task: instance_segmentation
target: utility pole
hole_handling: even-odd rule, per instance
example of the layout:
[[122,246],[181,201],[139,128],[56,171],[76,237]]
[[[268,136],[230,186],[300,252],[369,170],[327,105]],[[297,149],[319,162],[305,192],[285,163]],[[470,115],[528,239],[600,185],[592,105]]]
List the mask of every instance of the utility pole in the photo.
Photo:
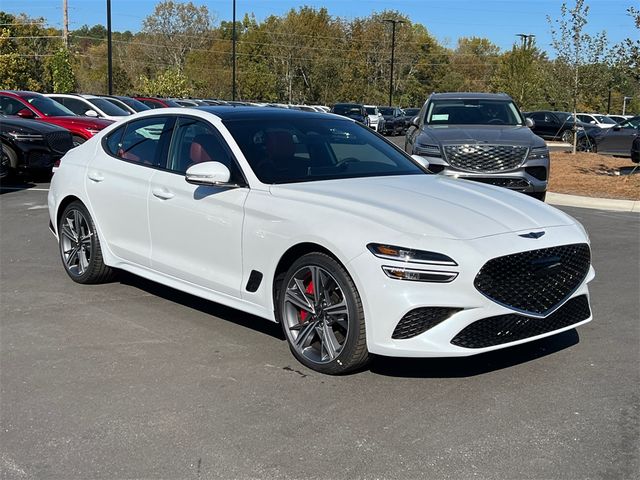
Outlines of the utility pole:
[[394,19],[383,19],[382,22],[392,23],[392,38],[391,59],[390,74],[389,97],[389,107],[393,106],[393,80],[394,64],[395,42],[396,25],[400,23],[406,23],[402,20]]
[[69,47],[69,33],[68,10],[68,0],[63,0],[63,38],[64,46],[67,50]]
[[107,0],[107,29],[108,63],[107,67],[108,73],[108,94],[111,95],[113,94],[113,83],[112,60],[112,38],[111,15],[111,0]]
[[623,98],[623,102],[622,115],[625,115],[626,113],[626,108],[627,102],[628,100],[632,100],[634,98],[631,96],[624,96]]
[[235,101],[236,99],[236,0],[233,0],[233,6],[232,23],[233,21],[232,30],[232,100]]
[[521,33],[515,35],[521,38],[521,46],[523,50],[530,48],[536,35],[534,34],[525,34]]

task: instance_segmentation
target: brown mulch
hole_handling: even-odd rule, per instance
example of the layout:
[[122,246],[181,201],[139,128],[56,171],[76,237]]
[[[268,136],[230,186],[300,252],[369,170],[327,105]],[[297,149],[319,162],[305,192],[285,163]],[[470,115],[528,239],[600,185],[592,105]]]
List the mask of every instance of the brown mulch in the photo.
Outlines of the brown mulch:
[[590,153],[579,152],[574,155],[568,152],[550,152],[551,166],[548,191],[559,193],[593,197],[634,200],[640,200],[640,168],[632,175],[627,174],[637,165],[628,158],[618,158]]

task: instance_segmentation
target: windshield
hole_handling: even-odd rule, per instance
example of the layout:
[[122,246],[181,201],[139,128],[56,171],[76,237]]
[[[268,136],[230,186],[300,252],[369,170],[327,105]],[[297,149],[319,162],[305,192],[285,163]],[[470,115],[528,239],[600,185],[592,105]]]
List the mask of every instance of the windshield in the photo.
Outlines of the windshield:
[[430,125],[523,125],[524,121],[512,101],[508,100],[474,99],[444,99],[442,100],[435,100],[430,103],[427,114],[427,123]]
[[611,119],[610,118],[603,115],[593,115],[594,118],[600,123],[606,124],[610,124],[614,125],[617,123]]
[[130,112],[126,111],[119,107],[113,104],[107,100],[102,98],[88,98],[87,100],[101,110],[107,115],[112,116],[127,116],[131,114]]
[[333,112],[340,115],[361,115],[361,110],[360,106],[356,105],[335,105]]
[[406,116],[416,116],[419,114],[420,110],[419,108],[408,108],[404,110]]
[[118,99],[127,105],[132,108],[137,112],[143,111],[150,110],[150,107],[149,107],[143,103],[133,98],[122,96],[124,97],[117,97]]
[[28,103],[32,105],[43,114],[48,117],[67,116],[76,116],[76,114],[59,103],[50,98],[39,95],[34,95],[32,96],[25,96],[23,97]]
[[377,111],[376,107],[365,107],[367,114],[372,115],[377,115]]
[[394,109],[392,108],[380,108],[379,110],[382,115],[385,116],[392,116],[394,112]]
[[426,174],[400,150],[365,127],[350,121],[312,118],[284,118],[275,116],[271,118],[228,120],[224,122],[247,159],[252,169],[261,182],[268,184],[317,181],[333,179],[378,176]]

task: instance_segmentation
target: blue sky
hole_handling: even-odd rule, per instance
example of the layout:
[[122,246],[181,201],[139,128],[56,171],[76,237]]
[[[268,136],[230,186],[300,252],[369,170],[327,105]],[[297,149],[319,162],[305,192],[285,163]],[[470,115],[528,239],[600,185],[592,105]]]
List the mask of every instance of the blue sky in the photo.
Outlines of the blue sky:
[[[326,7],[330,14],[348,19],[366,16],[372,12],[386,9],[391,7],[409,16],[413,22],[421,23],[443,44],[453,47],[460,36],[476,36],[488,38],[503,49],[509,49],[516,39],[515,33],[535,33],[539,48],[551,52],[549,27],[545,16],[559,17],[562,0],[350,0],[236,0],[237,17],[241,19],[245,12],[253,12],[259,20],[272,14],[281,15],[290,9],[305,5],[318,8]],[[638,5],[638,0],[585,0],[590,7],[589,21],[587,31],[594,33],[605,30],[611,43],[617,43],[626,38],[637,38],[638,32],[626,11],[629,6]],[[114,30],[139,30],[145,17],[152,13],[157,0],[112,0],[112,22]],[[33,17],[44,17],[50,25],[62,28],[62,0],[0,0],[0,9],[12,13],[25,13]],[[69,6],[70,28],[74,29],[84,25],[105,24],[106,0],[68,0]],[[232,0],[193,0],[195,4],[208,6],[209,10],[217,20],[230,20],[232,15]],[[574,0],[566,0],[570,6]]]

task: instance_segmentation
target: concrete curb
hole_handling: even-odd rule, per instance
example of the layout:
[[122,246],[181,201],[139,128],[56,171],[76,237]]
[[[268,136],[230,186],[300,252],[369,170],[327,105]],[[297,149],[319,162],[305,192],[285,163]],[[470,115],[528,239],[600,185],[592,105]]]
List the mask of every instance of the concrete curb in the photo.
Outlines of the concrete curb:
[[640,201],[599,198],[587,197],[549,192],[547,192],[546,199],[546,203],[554,205],[577,207],[614,211],[640,213]]

